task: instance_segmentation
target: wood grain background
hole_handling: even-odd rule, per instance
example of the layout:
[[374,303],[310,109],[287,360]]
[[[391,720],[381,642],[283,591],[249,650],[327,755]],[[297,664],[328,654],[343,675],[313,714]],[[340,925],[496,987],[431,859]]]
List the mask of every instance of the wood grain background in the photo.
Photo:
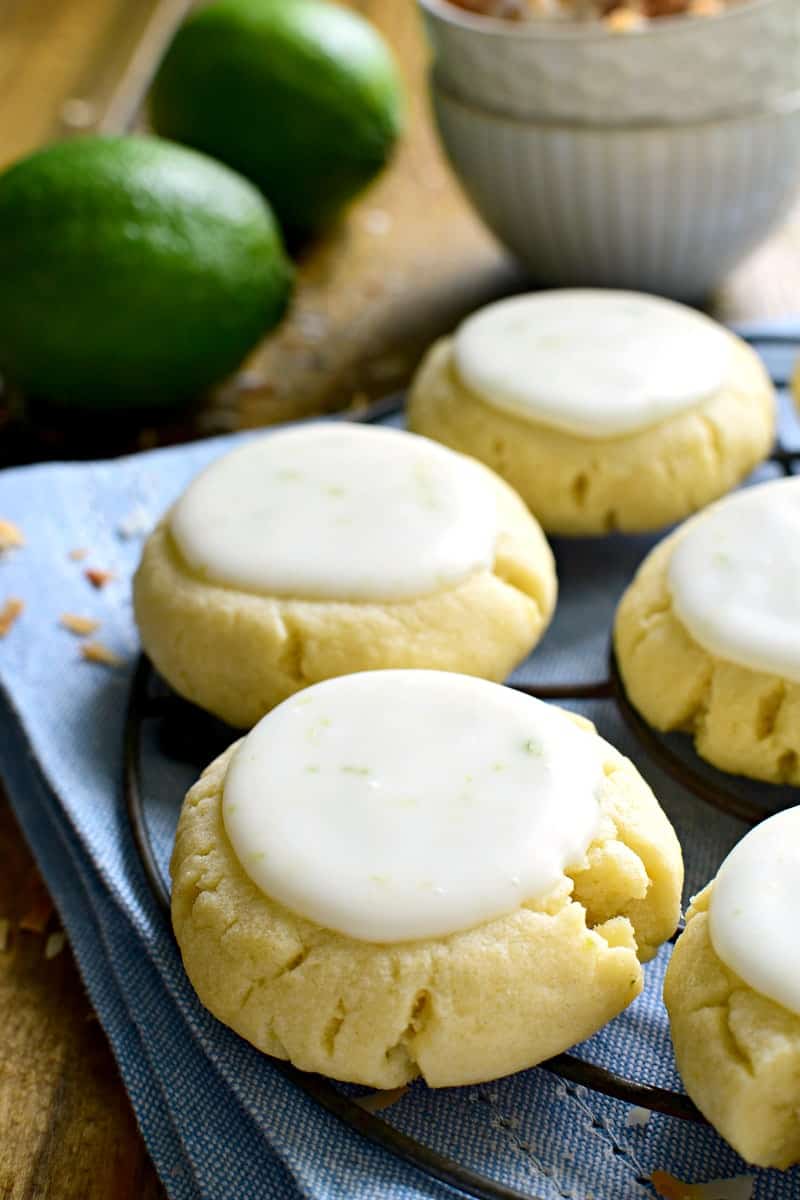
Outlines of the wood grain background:
[[[152,428],[138,431],[139,445],[248,426],[360,402],[403,385],[425,346],[470,308],[523,282],[517,269],[470,212],[437,147],[429,119],[424,79],[425,53],[412,0],[352,0],[385,34],[397,53],[410,97],[408,132],[393,165],[329,236],[302,255],[298,294],[289,320],[253,354],[241,373],[202,404],[190,428]],[[85,997],[68,948],[47,959],[48,937],[58,926],[6,802],[0,801],[0,1200],[150,1200],[164,1195],[149,1163],[104,1038]],[[179,0],[0,0],[0,164],[48,140],[94,129],[117,130],[136,118],[137,100],[159,51],[187,5]],[[796,216],[731,277],[715,299],[715,311],[726,319],[800,312],[800,214]],[[40,926],[41,931],[20,929],[20,922]]]

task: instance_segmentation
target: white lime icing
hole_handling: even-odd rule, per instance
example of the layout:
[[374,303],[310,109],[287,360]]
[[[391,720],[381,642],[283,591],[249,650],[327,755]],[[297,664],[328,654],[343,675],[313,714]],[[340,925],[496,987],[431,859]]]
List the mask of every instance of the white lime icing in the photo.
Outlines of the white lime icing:
[[581,730],[561,711],[499,685],[469,677],[434,671],[378,671],[336,678],[311,687],[274,709],[246,737],[230,764],[224,786],[224,826],[243,869],[264,893],[317,924],[369,942],[394,942],[446,935],[475,926],[549,895],[562,879],[565,867],[580,863],[599,826],[599,794],[604,778],[601,740]]
[[732,342],[721,326],[700,313],[677,303],[640,293],[594,289],[567,289],[516,297],[493,304],[465,320],[454,337],[455,368],[465,384],[488,403],[534,422],[587,438],[601,439],[638,432],[701,403],[725,384]]
[[765,820],[743,838],[726,858],[714,882],[709,905],[709,928],[712,944],[718,957],[753,989],[800,1016],[800,956],[798,952],[798,929],[800,921],[800,807],[794,807]]
[[479,569],[492,567],[497,531],[495,494],[486,475],[473,462],[422,437],[396,430],[349,424],[322,423],[266,435],[217,460],[194,480],[172,510],[169,527],[186,564],[206,580],[260,594],[348,600],[391,600],[425,595],[458,583]]
[[751,669],[800,683],[800,478],[788,478],[753,487],[728,497],[694,520],[673,551],[668,570],[668,582],[676,615],[692,637],[712,654]]

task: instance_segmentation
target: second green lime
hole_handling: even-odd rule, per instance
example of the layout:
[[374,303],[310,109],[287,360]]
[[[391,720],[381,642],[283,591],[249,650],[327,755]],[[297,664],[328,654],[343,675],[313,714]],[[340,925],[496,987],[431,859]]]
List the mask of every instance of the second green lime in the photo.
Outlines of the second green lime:
[[372,26],[355,13],[321,0],[219,0],[193,13],[174,38],[158,74],[151,95],[152,120],[157,132],[213,155],[249,177],[263,190],[285,230],[304,235],[326,225],[386,164],[401,127],[402,97],[395,66],[387,47]]

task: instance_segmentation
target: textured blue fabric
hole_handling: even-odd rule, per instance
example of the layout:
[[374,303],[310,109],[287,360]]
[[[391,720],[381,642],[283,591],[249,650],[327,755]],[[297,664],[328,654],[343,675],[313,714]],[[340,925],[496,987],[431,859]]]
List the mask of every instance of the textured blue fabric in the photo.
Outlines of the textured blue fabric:
[[[141,536],[121,537],[120,530],[136,512],[155,520],[195,472],[238,440],[225,438],[106,463],[42,465],[0,473],[0,516],[23,527],[28,544],[0,562],[0,597],[23,597],[26,610],[0,648],[0,767],[16,811],[57,903],[93,1003],[110,1040],[146,1141],[170,1196],[178,1200],[278,1200],[300,1196],[331,1200],[400,1200],[453,1194],[340,1124],[201,1008],[185,978],[167,921],[150,892],[133,845],[122,802],[122,742],[125,708],[138,646],[131,610],[129,582],[141,548]],[[623,1200],[654,1195],[646,1178],[657,1168],[694,1180],[734,1176],[748,1169],[712,1131],[654,1115],[645,1126],[628,1126],[629,1108],[537,1070],[483,1086],[434,1092],[418,1082],[383,1115],[396,1127],[469,1166],[541,1200]],[[562,592],[554,625],[517,678],[541,683],[606,679],[609,630],[616,599],[655,538],[616,538],[555,543]],[[704,883],[746,827],[695,799],[667,778],[632,738],[610,699],[572,704],[595,721],[601,733],[631,756],[653,787],[680,833],[687,864],[687,896]],[[646,968],[646,992],[623,1014],[576,1052],[646,1082],[678,1086],[660,990],[668,948]],[[168,757],[146,726],[142,770],[148,821],[163,871],[183,793],[196,774],[195,767]],[[80,660],[77,641],[57,623],[66,610],[100,617],[102,641],[126,660],[128,667],[113,671]],[[799,1195],[800,1171],[755,1173],[756,1200],[789,1200]],[[798,346],[773,344],[761,347],[775,377],[785,380]],[[115,571],[115,580],[99,593],[90,589],[82,573],[86,563]],[[783,397],[782,434],[786,444],[800,448],[800,427]],[[744,784],[745,793],[775,799],[776,789]],[[91,548],[85,564],[68,558],[78,545]],[[768,465],[753,478],[767,478],[778,469]],[[680,752],[691,758],[684,739],[675,740]],[[796,323],[782,331],[800,337]]]

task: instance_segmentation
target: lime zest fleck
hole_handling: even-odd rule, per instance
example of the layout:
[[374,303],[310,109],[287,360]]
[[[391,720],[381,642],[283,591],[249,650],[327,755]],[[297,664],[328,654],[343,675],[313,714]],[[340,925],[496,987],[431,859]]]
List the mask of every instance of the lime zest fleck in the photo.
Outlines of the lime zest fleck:
[[314,745],[318,742],[323,729],[330,727],[331,723],[330,719],[323,717],[317,717],[313,724],[309,725],[306,731],[306,739]]
[[414,481],[417,491],[417,497],[421,507],[431,510],[438,510],[441,505],[434,482],[430,475],[425,463],[417,463],[414,468]]
[[339,769],[344,773],[362,776],[370,775],[371,771],[369,767],[354,765],[344,765]]

